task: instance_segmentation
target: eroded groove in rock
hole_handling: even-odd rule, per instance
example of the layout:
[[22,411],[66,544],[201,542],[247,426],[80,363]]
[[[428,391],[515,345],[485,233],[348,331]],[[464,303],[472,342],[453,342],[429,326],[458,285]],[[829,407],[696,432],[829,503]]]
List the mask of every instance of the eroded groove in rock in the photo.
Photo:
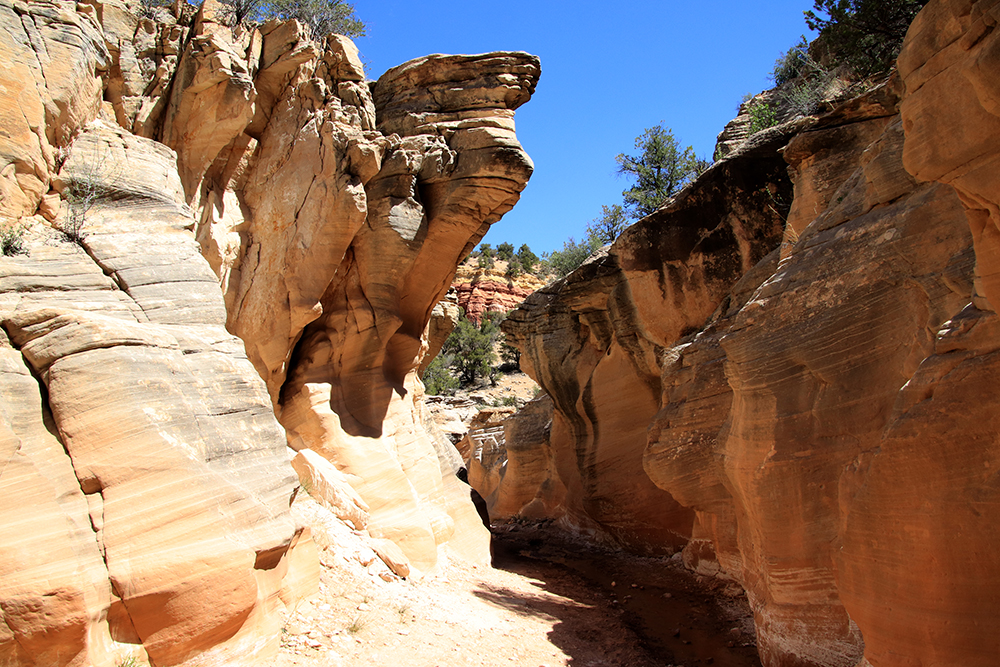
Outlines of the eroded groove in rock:
[[[367,222],[356,231],[334,281],[320,300],[322,316],[307,326],[298,347],[297,361],[282,392],[281,417],[293,447],[317,450],[359,482],[361,495],[371,508],[370,532],[398,543],[416,572],[427,571],[437,560],[437,545],[446,541],[461,554],[480,563],[488,558],[488,537],[461,483],[450,474],[442,475],[434,443],[421,424],[421,388],[415,370],[426,351],[424,335],[433,308],[447,290],[457,266],[487,228],[515,203],[533,168],[513,133],[512,110],[528,98],[539,73],[537,59],[526,54],[492,54],[472,57],[429,57],[387,72],[374,87],[381,131],[398,133],[389,136],[379,170],[366,182]],[[448,84],[452,97],[441,104],[420,85]],[[516,87],[507,83],[510,71],[521,73]]]
[[[538,441],[528,469],[540,485],[531,490],[523,479],[511,477],[500,482],[503,514],[515,514],[518,503],[529,516],[565,517],[572,525],[600,530],[635,549],[673,552],[689,542],[695,513],[652,482],[642,468],[647,426],[660,407],[662,351],[683,336],[698,330],[740,277],[779,244],[792,192],[779,150],[792,134],[786,131],[747,147],[738,156],[716,165],[663,209],[626,230],[609,250],[598,254],[565,279],[530,296],[506,321],[503,328],[522,350],[521,365],[546,391],[555,403],[550,435]],[[510,458],[527,461],[526,453],[515,449]],[[516,495],[504,489],[506,483],[519,490]]]

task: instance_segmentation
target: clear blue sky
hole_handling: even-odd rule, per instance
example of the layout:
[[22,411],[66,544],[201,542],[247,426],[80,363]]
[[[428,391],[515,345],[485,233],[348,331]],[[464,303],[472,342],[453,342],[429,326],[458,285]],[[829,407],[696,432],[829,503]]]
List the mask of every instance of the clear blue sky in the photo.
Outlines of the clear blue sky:
[[606,2],[549,0],[515,0],[484,2],[477,0],[355,0],[356,14],[369,25],[369,36],[356,40],[373,80],[394,65],[431,53],[480,53],[499,50],[523,50],[541,57],[542,75],[534,97],[517,111],[517,136],[535,163],[535,171],[517,206],[490,230],[484,242],[528,243],[537,254],[559,248],[567,237],[581,238],[588,223],[600,214],[602,204],[620,204],[628,181],[615,175],[615,155],[634,151],[634,140],[647,128],[663,121],[682,145],[692,145],[700,156],[712,157],[716,135],[733,116],[744,93],[757,93],[771,86],[768,77],[776,58],[808,31],[801,12],[812,7],[812,0],[773,0],[754,3],[736,0]]

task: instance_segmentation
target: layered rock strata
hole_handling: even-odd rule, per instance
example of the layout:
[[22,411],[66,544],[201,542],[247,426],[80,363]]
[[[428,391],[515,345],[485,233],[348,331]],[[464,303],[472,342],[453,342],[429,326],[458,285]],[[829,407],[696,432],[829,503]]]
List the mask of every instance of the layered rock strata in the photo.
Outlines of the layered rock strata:
[[279,612],[316,585],[316,550],[288,514],[295,478],[285,444],[303,451],[301,473],[347,520],[364,526],[396,573],[419,575],[433,568],[443,544],[476,563],[489,559],[488,535],[455,472],[462,461],[444,435],[426,428],[417,366],[439,335],[426,328],[461,259],[516,201],[533,168],[514,135],[513,110],[530,98],[539,75],[538,59],[521,53],[429,57],[408,63],[368,83],[353,43],[336,35],[315,43],[300,23],[271,21],[251,30],[226,26],[217,2],[154,8],[146,18],[118,0],[85,4],[42,0],[0,3],[4,87],[14,93],[0,101],[0,209],[5,224],[26,224],[29,258],[3,258],[4,395],[17,396],[4,411],[7,454],[0,497],[10,507],[32,497],[32,515],[52,530],[24,532],[21,514],[5,512],[6,567],[0,573],[0,662],[29,665],[116,664],[128,654],[158,664],[227,664],[265,654],[276,647]]
[[[506,512],[514,512],[516,504],[532,505],[534,515],[541,506],[570,525],[597,531],[640,550],[671,552],[684,546],[690,538],[695,514],[653,483],[642,468],[647,426],[660,406],[660,369],[664,347],[700,327],[738,279],[780,243],[792,189],[778,150],[789,136],[779,131],[746,147],[739,157],[718,164],[664,209],[629,228],[609,250],[600,252],[571,275],[531,295],[503,324],[504,331],[522,349],[521,365],[551,397],[555,409],[546,446],[553,462],[532,469],[557,471],[558,483],[534,490],[508,473],[500,485]],[[502,488],[509,484],[522,490],[519,502]]]
[[[753,607],[762,662],[770,667],[947,664],[988,665],[996,659],[999,614],[992,585],[1000,566],[991,546],[995,539],[996,408],[989,389],[997,385],[996,253],[997,223],[996,138],[1000,111],[995,73],[997,2],[930,2],[913,23],[900,58],[899,77],[820,116],[783,126],[782,152],[794,188],[781,240],[727,274],[721,290],[697,292],[690,286],[690,269],[670,281],[636,271],[629,257],[677,257],[672,245],[633,241],[652,229],[649,218],[563,282],[530,298],[511,316],[508,330],[523,348],[522,364],[553,397],[555,409],[550,434],[524,436],[537,463],[516,480],[509,462],[500,488],[527,482],[515,507],[553,508],[528,499],[552,498],[548,468],[560,471],[556,513],[587,506],[574,486],[594,449],[591,436],[565,438],[562,423],[574,418],[598,435],[612,430],[621,439],[605,458],[641,456],[645,473],[675,505],[656,504],[657,512],[677,506],[695,513],[683,556],[692,569],[742,583]],[[588,372],[619,353],[613,344],[598,345],[589,359],[576,352],[601,339],[617,342],[633,360],[626,380]],[[589,488],[608,488],[622,475],[622,464],[594,467]],[[627,414],[649,425],[648,434],[615,421],[614,414]],[[646,340],[657,342],[644,374],[638,373]],[[661,299],[641,298],[645,283],[660,287]],[[582,376],[562,371],[562,359],[583,370]],[[664,223],[689,194],[659,214]],[[663,525],[655,527],[662,541],[677,534]],[[655,416],[649,413],[649,391],[655,391]],[[684,287],[704,298],[686,302]],[[710,170],[740,161],[739,153]],[[615,295],[630,295],[629,309]]]
[[159,144],[98,125],[76,139],[58,180],[68,190],[85,180],[116,199],[98,196],[87,211],[85,234],[74,244],[53,231],[37,230],[28,257],[2,257],[0,321],[7,337],[4,422],[10,466],[3,469],[1,498],[8,506],[4,523],[0,650],[6,665],[114,664],[128,654],[161,665],[182,664],[207,652],[219,660],[274,650],[283,606],[316,589],[319,567],[306,574],[290,551],[303,542],[287,511],[295,480],[288,467],[284,433],[274,416],[262,381],[247,359],[241,341],[225,331],[225,311],[215,278],[187,230],[194,222],[183,200],[173,152]]
[[545,285],[545,281],[532,274],[521,273],[516,276],[506,276],[506,263],[499,261],[496,268],[484,269],[471,265],[472,260],[467,260],[459,268],[452,285],[457,304],[472,322],[479,324],[486,313],[506,313],[515,308],[530,294]]

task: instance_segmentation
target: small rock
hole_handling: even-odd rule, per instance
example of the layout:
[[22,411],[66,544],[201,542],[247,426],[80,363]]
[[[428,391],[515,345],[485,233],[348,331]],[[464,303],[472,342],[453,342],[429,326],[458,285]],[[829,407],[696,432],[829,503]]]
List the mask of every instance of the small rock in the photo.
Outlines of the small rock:
[[366,603],[362,603],[358,605],[357,609],[360,611],[369,611],[371,607]]
[[668,592],[669,593],[664,593],[663,596],[664,598],[668,599],[672,598],[672,594]]
[[406,636],[410,634],[410,631],[407,629],[402,629],[397,632],[397,634]]
[[636,589],[634,588],[638,588],[638,585],[634,583],[632,585],[631,583],[631,588]]
[[614,581],[612,581],[610,585],[612,586],[610,587],[614,587],[616,586],[616,582]]

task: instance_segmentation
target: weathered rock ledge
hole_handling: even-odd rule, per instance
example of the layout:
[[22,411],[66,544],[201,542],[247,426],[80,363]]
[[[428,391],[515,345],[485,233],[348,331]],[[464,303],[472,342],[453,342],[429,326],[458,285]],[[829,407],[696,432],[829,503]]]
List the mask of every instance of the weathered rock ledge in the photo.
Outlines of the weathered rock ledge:
[[517,199],[533,168],[514,134],[513,111],[531,97],[539,75],[538,58],[522,53],[423,57],[367,82],[354,44],[338,35],[313,43],[299,23],[271,21],[251,30],[226,27],[213,0],[199,8],[179,2],[141,17],[137,3],[0,0],[0,194],[0,223],[25,225],[29,256],[0,257],[1,391],[0,540],[0,663],[15,665],[112,665],[129,655],[156,665],[249,665],[276,649],[281,612],[317,589],[318,557],[308,530],[293,523],[288,508],[297,486],[288,446],[301,451],[295,468],[332,513],[370,535],[382,557],[399,576],[418,576],[434,568],[442,548],[476,563],[489,561],[488,536],[454,471],[460,460],[450,443],[425,431],[417,368],[435,335],[426,328],[460,261]]
[[741,583],[754,611],[761,659],[767,667],[833,666],[992,665],[1000,645],[997,537],[1000,500],[996,493],[998,352],[1000,144],[998,3],[932,0],[914,21],[899,59],[899,74],[874,91],[814,118],[784,124],[723,159],[664,209],[627,230],[612,246],[565,279],[530,296],[504,326],[522,350],[522,365],[551,397],[507,422],[508,467],[493,494],[495,514],[552,518],[639,549],[679,549],[691,569]]

